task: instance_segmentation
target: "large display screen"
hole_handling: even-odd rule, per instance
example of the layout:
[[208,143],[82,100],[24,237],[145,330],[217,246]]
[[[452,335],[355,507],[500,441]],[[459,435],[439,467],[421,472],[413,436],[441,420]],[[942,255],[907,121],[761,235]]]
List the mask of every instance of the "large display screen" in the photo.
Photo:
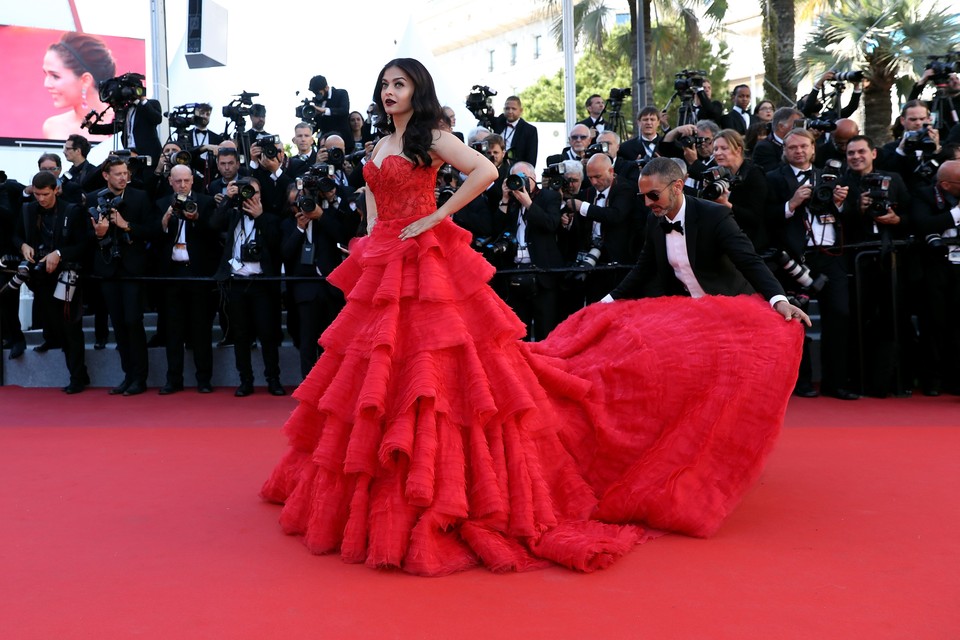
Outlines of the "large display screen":
[[[0,138],[22,140],[64,140],[75,132],[93,140],[102,140],[105,136],[93,136],[79,126],[90,111],[102,112],[107,107],[99,99],[98,82],[129,72],[145,74],[145,41],[140,39],[25,27],[0,25],[0,51],[4,52],[4,63],[0,67],[0,84],[4,89],[4,103],[0,120]],[[107,111],[103,122],[112,122],[112,113]]]

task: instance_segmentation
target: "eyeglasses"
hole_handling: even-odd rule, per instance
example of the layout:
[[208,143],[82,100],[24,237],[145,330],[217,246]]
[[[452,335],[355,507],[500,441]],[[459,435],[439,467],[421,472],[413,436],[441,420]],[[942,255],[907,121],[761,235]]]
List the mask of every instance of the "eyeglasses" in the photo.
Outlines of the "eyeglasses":
[[76,148],[65,146],[63,148],[64,151],[67,151],[76,150]]
[[663,192],[668,190],[673,183],[671,183],[662,189],[637,194],[642,198],[645,198],[655,202],[659,201],[661,196]]
[[570,135],[570,139],[573,140],[581,140],[586,139],[590,136],[586,135]]

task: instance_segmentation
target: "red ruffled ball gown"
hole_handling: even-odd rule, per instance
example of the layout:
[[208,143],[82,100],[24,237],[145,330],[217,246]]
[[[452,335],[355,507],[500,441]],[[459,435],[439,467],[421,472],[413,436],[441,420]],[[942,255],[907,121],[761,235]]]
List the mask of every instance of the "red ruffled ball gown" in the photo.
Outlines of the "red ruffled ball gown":
[[321,338],[324,354],[293,396],[300,402],[283,429],[291,446],[260,491],[263,499],[284,504],[279,518],[284,532],[301,535],[312,553],[339,553],[345,561],[427,575],[443,575],[481,564],[495,571],[522,570],[554,563],[585,571],[605,567],[643,539],[646,527],[703,536],[711,535],[757,477],[778,434],[799,362],[803,330],[779,317],[760,298],[665,298],[592,305],[566,320],[543,343],[521,343],[525,327],[487,284],[494,269],[469,246],[470,234],[448,220],[411,240],[399,241],[398,234],[407,224],[434,211],[435,167],[417,167],[401,156],[388,156],[379,168],[368,162],[364,174],[377,199],[378,219],[371,235],[353,242],[351,256],[328,278],[346,295],[347,305]]

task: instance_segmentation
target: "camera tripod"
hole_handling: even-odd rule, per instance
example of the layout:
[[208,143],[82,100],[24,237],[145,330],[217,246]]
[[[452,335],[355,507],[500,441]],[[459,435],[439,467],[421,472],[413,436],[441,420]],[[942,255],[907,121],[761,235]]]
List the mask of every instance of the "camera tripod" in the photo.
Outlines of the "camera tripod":
[[681,101],[678,113],[677,127],[688,125],[695,125],[697,121],[696,110],[693,104],[694,93],[690,93],[682,96],[680,93],[674,93],[663,110],[668,113],[675,99],[680,98]]
[[931,104],[930,111],[934,126],[943,134],[960,121],[954,105],[953,100],[947,93],[946,87],[938,85],[936,93]]

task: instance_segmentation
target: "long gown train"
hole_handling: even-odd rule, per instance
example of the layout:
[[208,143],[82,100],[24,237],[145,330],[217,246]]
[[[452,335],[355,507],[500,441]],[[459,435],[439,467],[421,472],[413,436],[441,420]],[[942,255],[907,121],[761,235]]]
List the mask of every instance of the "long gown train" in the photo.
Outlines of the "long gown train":
[[436,168],[416,168],[403,157],[389,156],[380,168],[368,162],[364,173],[377,198],[379,216],[372,235],[352,243],[350,257],[329,277],[346,295],[347,305],[320,339],[325,352],[294,395],[299,404],[283,428],[291,446],[260,491],[263,499],[284,504],[279,518],[284,532],[301,535],[312,553],[339,553],[344,560],[425,575],[443,575],[481,564],[494,571],[526,570],[554,563],[587,572],[606,566],[645,538],[648,528],[704,536],[712,535],[757,478],[776,439],[797,370],[803,333],[796,323],[787,323],[757,297],[665,298],[592,305],[567,319],[543,343],[525,343],[523,325],[487,284],[493,268],[469,247],[469,234],[448,220],[409,241],[398,240],[400,229],[431,211]]

